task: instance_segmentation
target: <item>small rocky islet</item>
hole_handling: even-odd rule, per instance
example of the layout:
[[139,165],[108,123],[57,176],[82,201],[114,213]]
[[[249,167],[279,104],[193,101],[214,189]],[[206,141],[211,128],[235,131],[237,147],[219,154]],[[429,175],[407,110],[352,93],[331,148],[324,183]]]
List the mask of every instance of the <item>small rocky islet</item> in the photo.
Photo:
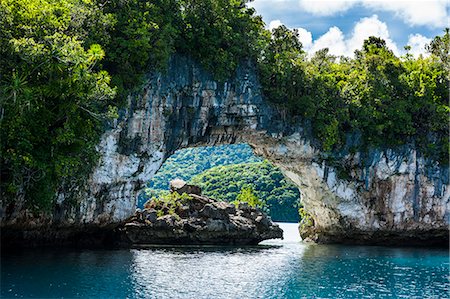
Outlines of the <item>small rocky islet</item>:
[[198,186],[190,185],[181,180],[172,180],[170,184],[169,200],[151,200],[147,202],[143,210],[138,210],[124,225],[122,230],[127,241],[133,244],[176,244],[183,245],[187,244],[204,245],[254,245],[264,240],[270,239],[283,238],[283,230],[271,220],[269,216],[258,208],[249,206],[246,202],[236,205],[230,203],[216,200],[201,195],[201,190]]

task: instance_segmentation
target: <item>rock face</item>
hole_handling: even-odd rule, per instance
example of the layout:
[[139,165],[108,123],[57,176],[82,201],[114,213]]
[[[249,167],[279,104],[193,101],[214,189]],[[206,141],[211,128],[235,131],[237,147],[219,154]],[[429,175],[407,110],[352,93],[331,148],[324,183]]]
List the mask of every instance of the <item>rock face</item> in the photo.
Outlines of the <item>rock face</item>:
[[176,192],[180,195],[184,193],[189,194],[201,195],[201,189],[199,186],[191,185],[188,184],[184,181],[180,179],[176,179],[169,182],[171,183],[169,184],[171,192]]
[[[394,149],[372,149],[364,153],[349,151],[356,138],[349,137],[347,146],[340,152],[327,156],[317,148],[307,126],[298,121],[286,120],[283,112],[272,107],[261,98],[260,87],[255,70],[251,64],[241,64],[233,78],[223,83],[216,82],[194,62],[184,57],[174,56],[170,61],[166,74],[150,73],[140,92],[129,96],[127,109],[122,111],[118,120],[104,133],[98,146],[101,158],[86,185],[75,191],[61,190],[53,215],[43,223],[52,227],[93,225],[99,227],[120,223],[134,214],[137,196],[171,153],[178,149],[191,146],[243,142],[249,143],[257,154],[265,157],[281,168],[285,175],[298,185],[301,192],[301,200],[310,217],[309,225],[301,227],[302,237],[319,242],[379,243],[388,240],[399,243],[417,240],[448,244],[450,216],[449,165],[441,165],[424,157],[411,146]],[[10,215],[2,210],[2,227],[11,227],[20,222],[23,228],[29,227],[30,220]],[[72,205],[74,192],[78,205]]]
[[310,217],[309,225],[300,225],[301,238],[322,243],[332,243],[416,245],[441,245],[448,246],[449,234],[449,194],[448,167],[440,165],[423,157],[415,149],[406,147],[396,150],[398,151],[373,149],[366,153],[342,153],[338,164],[331,165],[320,158],[320,153],[298,133],[284,138],[282,144],[271,140],[256,150],[277,164],[283,170],[284,174],[299,186],[303,204]]
[[160,167],[166,158],[179,148],[200,144],[234,143],[262,129],[261,124],[268,122],[264,119],[268,114],[259,90],[259,85],[255,71],[250,64],[241,66],[233,79],[221,84],[213,80],[211,76],[200,68],[192,60],[176,55],[169,64],[166,74],[153,73],[149,75],[141,93],[130,96],[127,110],[123,111],[119,120],[102,137],[98,148],[102,158],[89,181],[87,193],[82,197],[80,208],[77,212],[82,223],[120,222],[134,213],[137,196]]
[[[262,241],[268,239],[283,238],[283,233],[277,224],[273,223],[268,216],[259,209],[250,207],[245,203],[241,203],[237,208],[232,204],[218,201],[196,194],[189,194],[189,198],[180,203],[172,213],[168,213],[164,204],[153,202],[146,204],[147,208],[142,211],[137,211],[130,221],[125,224],[123,229],[124,233],[131,244],[204,244],[227,245],[244,245],[257,244]],[[165,212],[164,215],[158,216],[158,212]]]

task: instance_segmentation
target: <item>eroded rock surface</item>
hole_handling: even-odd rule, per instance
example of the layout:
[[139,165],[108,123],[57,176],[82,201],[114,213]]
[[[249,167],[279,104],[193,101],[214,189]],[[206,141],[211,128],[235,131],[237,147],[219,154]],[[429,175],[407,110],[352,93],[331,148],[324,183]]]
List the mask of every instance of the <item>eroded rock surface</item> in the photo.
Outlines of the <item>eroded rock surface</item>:
[[[279,226],[271,221],[269,217],[259,209],[250,207],[247,203],[240,203],[238,207],[230,203],[217,201],[213,199],[196,194],[189,194],[189,198],[177,207],[172,213],[168,213],[164,206],[153,202],[146,204],[147,208],[142,211],[138,211],[124,226],[123,231],[131,244],[205,244],[228,245],[242,245],[257,244],[262,241],[268,239],[283,238],[283,232]],[[160,212],[165,214],[159,216]]]
[[201,195],[201,188],[198,186],[188,184],[184,181],[180,179],[175,179],[169,182],[171,183],[169,184],[171,192],[176,192],[180,195],[184,193],[189,194]]

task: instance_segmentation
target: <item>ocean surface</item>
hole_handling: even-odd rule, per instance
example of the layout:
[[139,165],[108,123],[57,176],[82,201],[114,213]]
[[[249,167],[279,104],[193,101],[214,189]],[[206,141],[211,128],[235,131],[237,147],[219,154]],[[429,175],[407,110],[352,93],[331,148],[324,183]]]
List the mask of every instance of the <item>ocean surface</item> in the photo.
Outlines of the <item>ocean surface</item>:
[[194,299],[205,298],[364,298],[449,298],[449,252],[444,249],[392,248],[382,247],[318,245],[302,244],[298,236],[297,224],[281,224],[285,234],[285,240],[270,240],[253,247],[154,247],[142,249],[102,250],[68,250],[36,249],[1,253],[1,298],[55,298],[190,298]]

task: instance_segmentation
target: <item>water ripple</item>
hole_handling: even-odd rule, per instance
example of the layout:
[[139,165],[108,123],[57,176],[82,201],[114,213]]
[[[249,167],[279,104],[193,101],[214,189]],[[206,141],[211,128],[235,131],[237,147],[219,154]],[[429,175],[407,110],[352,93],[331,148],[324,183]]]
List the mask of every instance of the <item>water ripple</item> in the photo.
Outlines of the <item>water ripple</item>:
[[287,238],[282,241],[277,240],[265,241],[263,245],[250,247],[155,247],[126,250],[76,251],[36,250],[3,254],[1,268],[1,297],[67,297],[90,298],[235,298],[239,299],[256,298],[449,298],[449,253],[445,250],[393,248],[308,245],[299,242],[296,225],[283,225]]

